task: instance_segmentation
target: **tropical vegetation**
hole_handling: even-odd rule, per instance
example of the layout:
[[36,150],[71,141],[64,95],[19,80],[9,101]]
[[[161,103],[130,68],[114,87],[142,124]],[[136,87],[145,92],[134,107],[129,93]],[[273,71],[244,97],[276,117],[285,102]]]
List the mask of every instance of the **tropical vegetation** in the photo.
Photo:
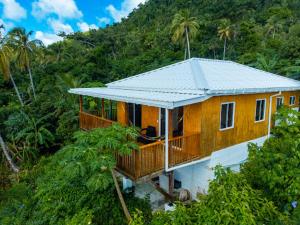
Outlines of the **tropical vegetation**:
[[[125,154],[136,147],[130,140],[134,137],[134,130],[115,126],[111,128],[87,133],[78,131],[78,98],[67,93],[68,89],[75,87],[90,87],[101,86],[105,83],[163,66],[187,58],[196,57],[231,60],[300,80],[300,2],[296,0],[233,0],[227,1],[205,0],[149,0],[120,22],[95,30],[67,34],[62,33],[63,40],[45,47],[39,40],[34,40],[30,31],[20,28],[5,30],[3,25],[0,26],[0,131],[0,224],[118,224],[126,223],[109,171],[114,167],[115,162],[109,150],[115,151],[116,146],[121,146]],[[125,200],[131,213],[136,212],[133,223],[140,224],[148,223],[153,224],[189,224],[193,223],[216,224],[299,224],[300,219],[299,194],[300,187],[299,174],[299,116],[296,112],[284,111],[279,115],[281,125],[273,129],[273,136],[261,147],[249,145],[250,159],[242,166],[240,174],[219,168],[216,171],[216,179],[211,183],[208,195],[199,197],[199,202],[187,207],[178,204],[177,210],[172,213],[159,212],[151,215],[147,200],[139,200],[127,195]],[[114,142],[115,146],[108,145],[107,140]],[[130,137],[125,144],[124,137]],[[99,135],[99,140],[95,140],[95,135]],[[86,107],[94,107],[92,103]],[[287,118],[294,120],[287,122]]]

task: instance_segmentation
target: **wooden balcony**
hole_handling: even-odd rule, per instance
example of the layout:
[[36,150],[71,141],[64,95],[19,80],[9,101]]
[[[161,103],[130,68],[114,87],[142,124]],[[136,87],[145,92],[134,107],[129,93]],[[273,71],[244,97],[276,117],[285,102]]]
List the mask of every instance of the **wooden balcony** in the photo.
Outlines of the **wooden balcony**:
[[[140,145],[140,150],[133,151],[131,155],[122,156],[118,155],[117,157],[117,169],[122,173],[130,177],[131,179],[136,180],[140,178],[158,173],[163,171],[165,167],[165,141],[159,141],[157,142],[141,146]],[[168,168],[172,167],[205,157],[207,155],[200,151],[200,133],[186,136],[182,136],[173,138],[169,140],[169,163]]]
[[84,130],[90,130],[96,128],[103,128],[111,126],[114,121],[110,120],[94,115],[87,113],[82,111],[82,112],[79,113],[79,116],[80,128]]
[[[123,156],[119,155],[116,156],[117,164],[117,169],[123,174],[134,180],[147,176],[156,174],[162,172],[165,167],[165,141],[161,140],[147,145],[141,145],[139,150],[132,151],[132,154]],[[169,155],[168,164],[168,168],[172,167],[205,157],[207,154],[200,150],[200,133],[170,138],[168,142],[168,151]],[[80,112],[80,128],[86,130],[97,128],[104,128],[112,125],[114,121],[84,112]]]

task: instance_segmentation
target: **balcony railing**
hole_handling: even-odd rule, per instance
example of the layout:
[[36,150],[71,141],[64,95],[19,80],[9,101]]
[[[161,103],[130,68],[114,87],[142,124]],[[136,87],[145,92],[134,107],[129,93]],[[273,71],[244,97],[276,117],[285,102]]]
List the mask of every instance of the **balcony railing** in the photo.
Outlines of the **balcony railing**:
[[[159,141],[157,142],[141,146],[140,145],[140,150],[134,151],[129,155],[124,156],[118,155],[117,158],[117,167],[119,171],[130,177],[135,180],[142,177],[149,175],[154,174],[164,169],[165,153],[165,141]],[[192,135],[176,137],[169,140],[169,168],[195,160],[205,157],[206,155],[200,151],[200,134],[192,134]]]
[[[140,149],[134,151],[129,155],[116,155],[117,165],[117,169],[123,174],[128,176],[134,180],[163,171],[165,167],[165,141],[161,140],[150,144],[140,146]],[[195,134],[181,136],[169,139],[168,146],[168,168],[172,167],[205,157],[207,154],[201,150],[200,139],[200,132]],[[80,112],[80,128],[86,130],[97,128],[104,128],[112,125],[113,121],[97,116],[84,112]]]
[[96,128],[103,128],[111,126],[113,122],[114,121],[110,120],[97,116],[84,112],[80,112],[79,114],[80,128],[86,130],[88,130]]

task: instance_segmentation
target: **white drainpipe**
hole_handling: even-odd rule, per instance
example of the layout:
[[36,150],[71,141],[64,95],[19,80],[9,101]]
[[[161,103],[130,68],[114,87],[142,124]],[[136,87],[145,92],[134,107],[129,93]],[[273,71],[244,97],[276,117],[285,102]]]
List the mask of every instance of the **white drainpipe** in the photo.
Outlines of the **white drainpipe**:
[[168,132],[169,134],[168,127],[169,129],[168,124],[169,117],[168,113],[169,115],[168,111],[169,112],[167,108],[165,110],[165,171],[167,172],[169,171],[168,164],[169,159],[168,158],[168,148],[169,144],[168,141],[169,141],[169,137]]
[[267,136],[269,139],[271,130],[271,125],[272,109],[272,101],[273,97],[276,97],[281,95],[282,94],[280,90],[279,93],[276,94],[271,96],[270,97],[269,113],[269,117],[268,120],[269,118],[268,125],[268,134]]

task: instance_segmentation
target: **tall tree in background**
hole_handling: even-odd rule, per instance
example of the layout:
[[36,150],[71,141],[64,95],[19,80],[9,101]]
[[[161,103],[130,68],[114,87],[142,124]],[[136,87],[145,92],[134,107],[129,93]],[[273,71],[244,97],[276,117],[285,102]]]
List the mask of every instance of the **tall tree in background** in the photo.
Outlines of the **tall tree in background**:
[[[189,58],[191,57],[190,48],[190,40],[192,40],[196,36],[199,26],[198,22],[196,17],[192,17],[190,16],[190,12],[187,10],[185,10],[175,14],[174,18],[172,22],[172,28],[173,34],[172,38],[173,42],[180,42],[184,44],[185,46],[185,50],[187,53]],[[185,55],[185,60],[186,58],[186,53]]]
[[233,34],[232,27],[229,23],[229,21],[225,20],[218,28],[218,35],[220,39],[224,41],[223,50],[223,60],[225,60],[226,54],[227,40],[230,40],[231,38],[232,32]]
[[21,69],[26,70],[27,70],[29,74],[31,87],[33,92],[34,99],[36,98],[35,89],[35,87],[33,81],[30,63],[30,55],[34,53],[35,48],[39,46],[43,46],[41,41],[36,39],[30,41],[30,37],[33,33],[33,31],[25,32],[27,31],[23,28],[15,28],[11,31],[10,32],[11,42],[15,49],[17,54],[17,60],[19,65]]
[[24,104],[19,92],[18,88],[16,84],[10,71],[10,62],[11,50],[9,46],[5,44],[5,39],[6,38],[2,37],[1,29],[5,29],[3,25],[0,25],[0,69],[2,72],[4,79],[5,80],[6,80],[10,79],[12,83],[16,93],[19,101],[22,106],[24,106]]

